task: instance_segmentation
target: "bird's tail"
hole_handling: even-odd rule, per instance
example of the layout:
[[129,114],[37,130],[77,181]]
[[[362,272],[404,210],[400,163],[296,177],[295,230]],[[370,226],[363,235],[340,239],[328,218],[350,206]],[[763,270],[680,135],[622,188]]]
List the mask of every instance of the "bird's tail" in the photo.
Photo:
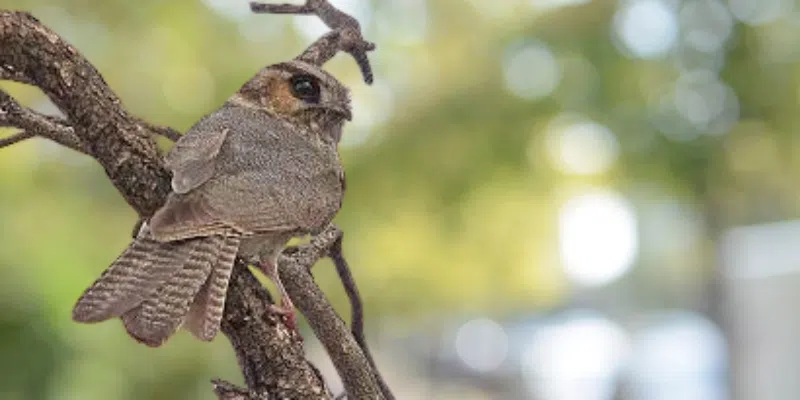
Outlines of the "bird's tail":
[[[73,319],[78,322],[93,323],[120,316],[128,333],[136,340],[150,346],[159,346],[171,336],[187,318],[190,308],[198,295],[212,299],[205,303],[207,309],[218,304],[224,304],[225,290],[218,290],[223,284],[217,281],[223,280],[225,289],[239,241],[237,236],[216,235],[171,242],[158,242],[148,234],[139,236],[80,298],[73,310]],[[210,341],[217,332],[205,327],[209,322],[201,325],[207,330],[201,335],[195,335]],[[209,312],[209,318],[214,318],[216,314]],[[206,286],[205,292],[213,295],[201,293]]]
[[220,249],[217,263],[195,297],[185,321],[185,328],[200,340],[209,341],[213,339],[219,330],[224,308],[227,290],[233,266],[240,242],[240,237],[231,235],[226,237]]

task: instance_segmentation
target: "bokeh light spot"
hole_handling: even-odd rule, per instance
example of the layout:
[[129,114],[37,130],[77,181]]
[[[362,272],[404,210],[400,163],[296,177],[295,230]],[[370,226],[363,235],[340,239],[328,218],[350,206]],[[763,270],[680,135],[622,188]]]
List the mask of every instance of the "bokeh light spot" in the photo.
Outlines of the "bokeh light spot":
[[609,283],[620,277],[630,269],[638,253],[638,239],[637,220],[631,205],[621,195],[608,191],[598,191],[577,196],[567,201],[560,210],[559,223],[559,237],[560,251],[566,274],[577,283],[585,285],[601,285]]
[[504,58],[503,69],[506,88],[516,96],[529,100],[536,100],[550,95],[558,85],[561,79],[561,72],[560,67],[548,46],[541,42],[534,40],[528,40],[510,45]]
[[614,34],[624,47],[624,50],[636,57],[646,59],[654,59],[664,56],[675,44],[678,32],[678,24],[674,10],[660,0],[641,0],[625,4],[615,15],[613,26]]
[[609,129],[602,125],[592,121],[569,115],[563,115],[555,118],[548,126],[546,141],[548,152],[555,166],[563,172],[582,175],[590,175],[603,173],[610,168],[619,155],[619,145],[616,137]]
[[479,372],[490,372],[500,367],[507,357],[509,348],[508,337],[502,326],[490,319],[481,318],[469,321],[460,327],[455,339],[455,345],[457,353],[462,362],[470,368]]
[[680,20],[682,29],[684,33],[684,40],[686,44],[700,51],[707,52],[714,52],[720,49],[730,36],[733,29],[733,20],[727,8],[717,0],[698,0],[684,3],[680,12]]
[[719,81],[716,75],[709,71],[697,71],[692,73],[682,74],[676,83],[674,94],[675,107],[679,115],[696,129],[704,133],[721,134],[727,132],[739,119],[739,105],[737,96],[729,86]]

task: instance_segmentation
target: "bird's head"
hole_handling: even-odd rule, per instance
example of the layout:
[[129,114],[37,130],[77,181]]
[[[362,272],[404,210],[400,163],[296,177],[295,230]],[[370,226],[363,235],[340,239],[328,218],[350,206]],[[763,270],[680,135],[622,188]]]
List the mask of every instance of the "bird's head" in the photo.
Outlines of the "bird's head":
[[331,75],[319,67],[300,61],[295,60],[268,66],[260,71],[236,93],[237,102],[256,108],[262,109],[275,117],[285,119],[297,124],[306,125],[314,131],[336,128],[340,129],[345,120],[351,120],[352,114],[349,90]]

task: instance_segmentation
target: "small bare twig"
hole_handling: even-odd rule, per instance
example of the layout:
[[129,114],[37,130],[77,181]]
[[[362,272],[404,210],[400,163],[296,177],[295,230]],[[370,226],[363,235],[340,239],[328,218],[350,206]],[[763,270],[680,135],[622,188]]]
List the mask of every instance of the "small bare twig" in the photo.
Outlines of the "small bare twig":
[[329,252],[329,256],[335,264],[336,269],[348,298],[351,305],[351,332],[354,338],[359,345],[367,360],[372,368],[375,378],[383,395],[386,400],[394,400],[395,398],[388,385],[382,376],[375,362],[368,345],[365,334],[364,321],[364,307],[354,278],[351,272],[348,264],[344,256],[342,244],[344,234],[342,233],[332,245]]
[[290,14],[305,15],[316,15],[329,27],[333,30],[316,41],[311,45],[300,55],[296,59],[320,66],[332,58],[340,50],[348,53],[356,60],[366,83],[371,84],[373,80],[373,74],[367,53],[376,49],[375,43],[364,40],[359,22],[354,18],[338,9],[325,0],[307,0],[304,5],[280,4],[266,4],[255,2],[250,3],[251,10],[255,13]]
[[287,14],[306,15],[315,14],[315,10],[307,3],[302,5],[286,4],[267,4],[254,2],[250,2],[251,12],[258,13]]
[[45,115],[22,106],[4,91],[0,91],[0,127],[15,127],[24,131],[0,141],[0,148],[5,147],[29,138],[40,136],[52,140],[69,148],[85,154],[87,153],[80,139],[76,136],[73,129],[64,118]]
[[152,124],[146,121],[142,121],[143,126],[145,126],[150,130],[167,139],[173,142],[177,142],[181,138],[182,134],[173,128],[165,126],[161,126]]
[[[255,400],[257,397],[252,393],[246,389],[240,388],[228,382],[218,379],[212,380],[214,394],[215,393],[217,395],[219,400]],[[269,399],[266,396],[264,400]]]
[[37,136],[29,131],[22,131],[6,138],[0,139],[0,148],[6,147],[25,140]]

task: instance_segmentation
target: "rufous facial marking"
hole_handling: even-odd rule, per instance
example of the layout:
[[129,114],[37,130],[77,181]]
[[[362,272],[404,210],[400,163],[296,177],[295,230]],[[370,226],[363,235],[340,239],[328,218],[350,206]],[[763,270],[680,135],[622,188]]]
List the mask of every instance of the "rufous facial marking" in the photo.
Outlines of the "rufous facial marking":
[[292,93],[290,82],[286,80],[283,76],[276,74],[266,78],[265,91],[261,99],[262,103],[268,111],[279,117],[289,117],[295,114],[301,107],[300,100],[295,97]]

